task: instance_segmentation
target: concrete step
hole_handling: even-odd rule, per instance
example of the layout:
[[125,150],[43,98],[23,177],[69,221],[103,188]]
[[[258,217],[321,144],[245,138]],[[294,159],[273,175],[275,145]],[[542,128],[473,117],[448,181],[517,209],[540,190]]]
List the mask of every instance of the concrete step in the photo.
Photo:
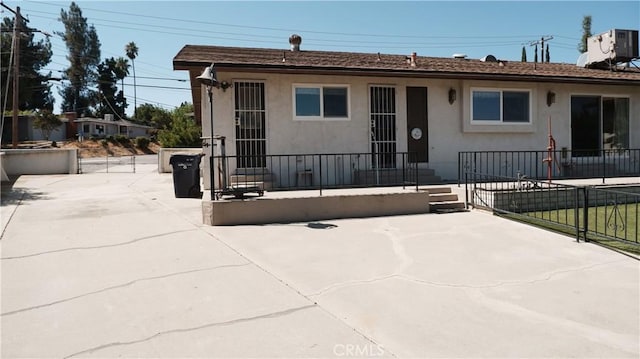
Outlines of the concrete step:
[[428,191],[430,195],[431,194],[435,194],[452,193],[452,191],[450,187],[419,187],[419,190],[424,191]]
[[435,213],[458,212],[465,210],[465,206],[463,202],[457,201],[446,201],[443,202],[430,203],[430,212]]
[[430,203],[443,202],[454,202],[458,201],[458,195],[453,193],[447,193],[433,194],[430,190],[429,193],[429,199]]

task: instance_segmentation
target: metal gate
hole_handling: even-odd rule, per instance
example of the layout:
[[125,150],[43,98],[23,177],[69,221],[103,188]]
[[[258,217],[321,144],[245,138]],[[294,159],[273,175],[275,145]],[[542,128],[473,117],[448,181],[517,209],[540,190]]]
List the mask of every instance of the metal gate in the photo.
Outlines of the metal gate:
[[396,168],[396,117],[395,88],[386,86],[370,86],[370,106],[371,140],[372,162],[373,168]]
[[264,83],[260,82],[234,82],[235,96],[235,130],[237,161],[237,168],[264,168],[266,161],[266,119],[265,102]]
[[87,150],[79,149],[77,158],[78,164],[78,173],[136,173],[136,155],[126,156],[118,156],[112,155],[94,156]]

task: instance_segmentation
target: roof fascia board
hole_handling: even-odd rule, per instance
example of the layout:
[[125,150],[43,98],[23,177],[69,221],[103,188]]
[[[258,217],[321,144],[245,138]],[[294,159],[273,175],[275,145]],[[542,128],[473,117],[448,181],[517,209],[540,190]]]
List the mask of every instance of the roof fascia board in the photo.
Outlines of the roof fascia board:
[[[332,67],[298,66],[266,65],[252,64],[215,63],[216,71],[255,72],[292,74],[337,75],[417,78],[478,80],[492,80],[526,82],[565,83],[571,83],[605,85],[639,85],[640,81],[624,79],[606,79],[575,77],[510,74],[451,72],[420,70],[367,69]],[[209,66],[210,62],[175,61],[173,70],[192,70]]]

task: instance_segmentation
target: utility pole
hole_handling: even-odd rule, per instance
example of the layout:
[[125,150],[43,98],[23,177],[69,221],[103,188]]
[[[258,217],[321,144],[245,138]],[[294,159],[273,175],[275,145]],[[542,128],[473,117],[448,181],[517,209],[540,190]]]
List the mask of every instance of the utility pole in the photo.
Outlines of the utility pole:
[[13,46],[12,50],[14,55],[13,62],[13,73],[12,77],[13,83],[12,110],[13,114],[12,119],[12,148],[18,148],[18,132],[19,91],[19,81],[20,51],[20,41],[22,30],[22,17],[20,13],[20,7],[16,7],[15,11],[8,7],[4,3],[0,2],[0,5],[9,11],[15,14],[15,18],[13,32]]
[[545,52],[544,54],[545,48],[545,41],[549,41],[553,39],[553,36],[544,36],[539,40],[529,42],[530,47],[531,46],[536,46],[535,52],[536,58],[537,56],[537,45],[541,43],[541,49],[540,56],[541,54],[540,60],[541,58],[540,62],[545,62]]
[[20,50],[21,19],[20,11],[20,7],[16,7],[14,26],[13,32],[14,40],[14,46],[13,53],[14,51],[13,85],[13,96],[12,108],[13,112],[12,123],[12,146],[14,149],[18,147],[18,141],[19,129],[18,125],[19,89],[19,78]]

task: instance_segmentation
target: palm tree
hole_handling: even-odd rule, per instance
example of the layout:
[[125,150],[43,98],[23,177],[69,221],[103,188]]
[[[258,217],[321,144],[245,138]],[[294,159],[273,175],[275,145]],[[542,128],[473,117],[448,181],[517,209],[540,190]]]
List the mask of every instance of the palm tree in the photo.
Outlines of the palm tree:
[[137,57],[138,53],[138,49],[137,45],[133,42],[129,42],[125,47],[126,55],[130,60],[131,58],[132,63],[134,82],[134,119],[136,116],[137,103],[136,84],[136,79],[135,64],[134,59]]
[[122,92],[124,93],[124,78],[129,75],[129,67],[130,67],[127,59],[123,57],[120,57],[116,59],[115,68],[115,73],[114,73],[116,78],[121,81]]

